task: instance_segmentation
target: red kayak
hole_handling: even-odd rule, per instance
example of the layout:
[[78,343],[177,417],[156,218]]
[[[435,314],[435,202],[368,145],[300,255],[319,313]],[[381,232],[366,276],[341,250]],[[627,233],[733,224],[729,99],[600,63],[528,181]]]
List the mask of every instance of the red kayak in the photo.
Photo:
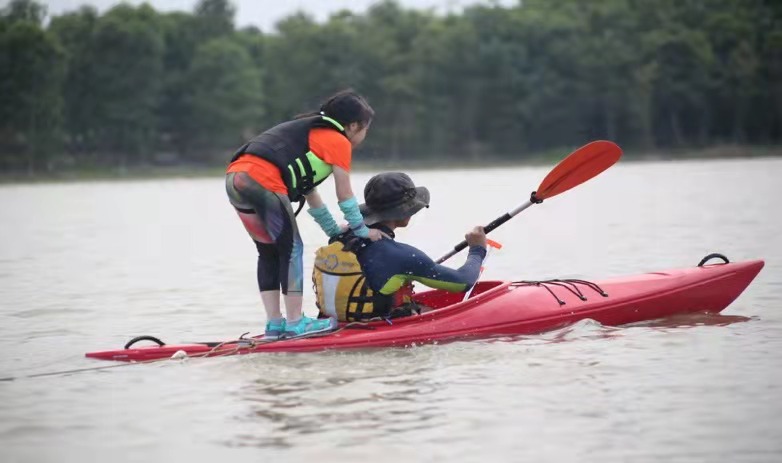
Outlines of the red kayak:
[[[762,260],[706,265],[703,260],[697,267],[656,272],[595,282],[574,279],[562,280],[505,282],[487,281],[478,283],[470,298],[462,303],[463,294],[434,290],[416,294],[416,302],[437,309],[421,315],[362,323],[345,324],[338,331],[304,338],[265,341],[260,338],[245,338],[223,342],[210,342],[170,345],[150,336],[141,336],[130,341],[124,349],[86,353],[89,358],[124,361],[143,361],[185,356],[206,357],[265,352],[303,352],[344,349],[389,347],[489,337],[538,333],[557,328],[585,319],[593,319],[605,325],[619,325],[662,318],[677,314],[698,312],[717,313],[723,310],[743,292],[765,265]],[[137,341],[149,340],[159,345],[132,347]]]

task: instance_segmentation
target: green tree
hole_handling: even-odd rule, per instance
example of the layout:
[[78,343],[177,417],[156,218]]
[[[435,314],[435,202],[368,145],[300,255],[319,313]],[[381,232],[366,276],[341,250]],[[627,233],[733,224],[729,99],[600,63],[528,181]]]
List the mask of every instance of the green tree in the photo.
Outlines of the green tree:
[[40,27],[42,7],[32,2],[15,1],[3,13],[0,20],[0,170],[17,170],[23,168],[32,174],[39,169],[51,169],[54,155],[58,150],[61,137],[61,122],[62,106],[61,89],[64,70],[63,51],[54,38]]
[[269,38],[266,49],[266,68],[270,70],[265,76],[265,84],[269,95],[275,95],[266,102],[269,122],[278,123],[306,110],[314,108],[319,99],[333,91],[333,86],[329,81],[329,70],[331,65],[323,55],[329,51],[332,42],[337,53],[343,53],[344,37],[330,37],[326,41],[321,33],[321,27],[310,17],[303,14],[297,14],[277,23],[278,34]]
[[146,5],[136,8],[122,5],[112,9],[99,19],[95,29],[91,58],[95,64],[92,92],[96,101],[96,114],[102,121],[96,131],[97,146],[113,164],[124,166],[129,163],[148,161],[151,153],[156,149],[158,141],[158,130],[156,111],[161,93],[163,78],[163,38],[157,25],[158,17],[154,10]]
[[46,6],[31,0],[12,0],[6,7],[2,9],[0,15],[7,21],[12,22],[25,21],[40,25],[42,24],[47,12]]
[[396,162],[406,156],[422,155],[419,145],[425,135],[421,132],[422,108],[422,95],[420,91],[420,75],[415,71],[416,44],[422,32],[426,30],[432,19],[431,15],[412,10],[403,9],[394,1],[385,0],[372,6],[359,22],[360,49],[355,52],[366,67],[366,76],[360,87],[366,91],[385,123],[376,125],[373,151]]
[[158,99],[156,113],[159,123],[158,127],[161,140],[160,148],[166,152],[181,156],[184,151],[184,147],[189,136],[188,89],[186,85],[186,79],[197,48],[203,41],[196,27],[196,18],[190,14],[179,12],[165,14],[160,17],[161,28],[164,42],[163,69],[163,77],[161,93]]
[[100,117],[98,112],[101,102],[94,91],[97,69],[100,64],[93,58],[96,44],[94,36],[99,17],[97,11],[90,7],[84,7],[77,11],[53,18],[49,30],[63,47],[65,51],[66,70],[62,93],[64,108],[64,126],[66,133],[66,145],[82,162],[95,163],[96,131],[104,122]]
[[263,103],[260,73],[253,63],[249,53],[243,46],[228,38],[218,38],[206,43],[198,48],[185,82],[188,92],[187,107],[189,136],[183,144],[185,153],[189,159],[200,161],[218,160],[227,161],[228,153],[235,149],[246,139],[254,135],[259,128],[260,119],[263,114]]
[[234,18],[236,9],[232,3],[228,0],[199,0],[195,7],[194,24],[194,28],[203,40],[208,40],[219,37],[227,36],[234,33]]
[[758,105],[758,111],[753,114],[757,126],[761,128],[761,140],[765,143],[782,141],[782,5],[777,4],[777,9],[767,16],[767,27],[762,35],[760,51],[762,57],[760,71],[766,91]]
[[378,114],[370,136],[356,157],[383,159],[400,164],[412,159],[435,158],[484,160],[488,155],[521,158],[528,153],[562,149],[601,137],[616,140],[629,150],[710,145],[717,143],[780,143],[782,132],[782,3],[770,0],[525,0],[509,8],[497,4],[470,7],[446,16],[404,8],[394,0],[383,0],[361,14],[340,11],[321,23],[300,12],[280,21],[274,34],[264,34],[254,28],[234,29],[235,6],[228,0],[200,0],[192,12],[159,13],[149,6],[120,5],[101,15],[89,7],[56,17],[45,27],[45,7],[30,0],[13,0],[0,11],[0,160],[4,169],[55,167],[61,139],[75,162],[120,165],[161,160],[161,153],[177,153],[167,159],[213,162],[257,131],[310,109],[336,90],[351,87],[366,95]]

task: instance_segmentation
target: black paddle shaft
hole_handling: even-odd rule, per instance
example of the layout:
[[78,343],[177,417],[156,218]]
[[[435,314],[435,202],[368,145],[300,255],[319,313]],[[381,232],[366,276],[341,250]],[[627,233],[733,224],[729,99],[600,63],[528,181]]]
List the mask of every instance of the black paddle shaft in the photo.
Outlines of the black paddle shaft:
[[[487,234],[506,222],[533,204],[538,204],[544,201],[536,196],[536,191],[533,191],[530,196],[530,199],[523,204],[507,213],[499,217],[484,227],[484,232]],[[457,245],[447,254],[436,261],[439,264],[443,262],[467,247],[468,243],[464,240]]]
[[[490,232],[495,229],[509,220],[513,217],[510,213],[506,213],[493,221],[484,227],[484,232],[488,234]],[[466,248],[468,244],[466,240],[464,240],[457,245],[445,256],[437,260],[438,265],[439,264]]]

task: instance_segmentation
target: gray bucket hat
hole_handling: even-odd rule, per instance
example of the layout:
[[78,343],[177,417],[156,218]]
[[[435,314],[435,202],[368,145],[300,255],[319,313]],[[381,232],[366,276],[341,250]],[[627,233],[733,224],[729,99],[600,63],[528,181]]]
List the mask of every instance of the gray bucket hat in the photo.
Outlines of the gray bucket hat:
[[399,172],[388,172],[375,175],[366,184],[364,190],[365,203],[359,206],[362,214],[367,225],[389,220],[400,220],[410,217],[425,207],[429,207],[430,194],[427,188],[422,186],[416,187],[411,178],[406,174]]

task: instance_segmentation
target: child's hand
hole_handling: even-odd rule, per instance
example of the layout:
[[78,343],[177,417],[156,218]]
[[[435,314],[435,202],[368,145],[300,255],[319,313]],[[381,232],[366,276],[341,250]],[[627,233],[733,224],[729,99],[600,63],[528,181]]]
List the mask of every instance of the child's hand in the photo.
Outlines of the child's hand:
[[370,229],[369,232],[368,237],[372,242],[380,240],[384,238],[390,238],[387,234],[377,229]]

